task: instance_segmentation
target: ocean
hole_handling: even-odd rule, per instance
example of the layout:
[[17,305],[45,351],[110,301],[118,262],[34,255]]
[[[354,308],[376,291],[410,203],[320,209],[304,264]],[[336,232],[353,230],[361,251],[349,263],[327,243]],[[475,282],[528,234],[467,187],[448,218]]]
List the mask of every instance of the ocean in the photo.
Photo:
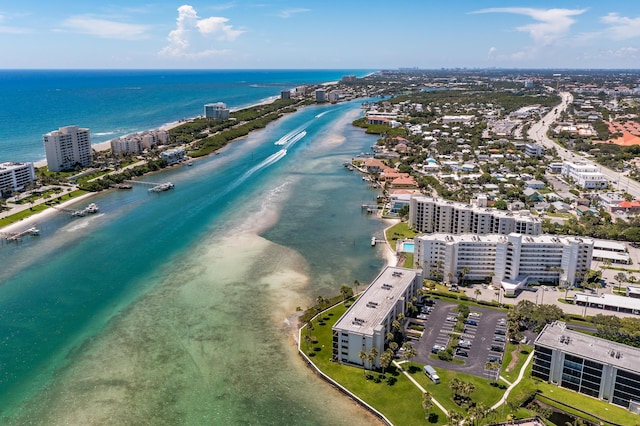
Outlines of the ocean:
[[45,159],[42,135],[70,124],[90,128],[93,143],[104,142],[123,135],[160,127],[165,124],[203,114],[204,104],[221,101],[231,108],[240,108],[279,96],[281,90],[307,84],[316,84],[339,80],[343,75],[354,74],[360,76],[366,75],[369,71],[337,70],[0,70],[0,161],[36,161]]
[[[370,281],[384,265],[382,247],[370,248],[371,235],[381,236],[385,224],[361,212],[360,205],[374,201],[377,193],[341,164],[369,148],[376,140],[349,124],[360,115],[359,102],[307,107],[239,140],[212,156],[147,177],[154,182],[173,181],[175,189],[160,194],[149,193],[145,185],[134,185],[133,190],[104,192],[81,202],[78,208],[95,201],[100,207],[100,214],[75,219],[60,211],[37,223],[42,235],[0,246],[0,424],[182,424],[296,424],[305,425],[371,423],[373,418],[313,375],[297,355],[294,342],[296,310],[312,305],[316,297],[337,294],[341,285]],[[231,72],[221,72],[233,87],[246,81],[262,87],[242,86],[237,92],[260,90],[254,97],[236,92],[233,103],[223,96],[202,94],[191,110],[183,109],[176,115],[195,116],[205,102],[222,101],[233,107],[252,103],[313,79],[308,73],[246,71],[233,78]],[[127,127],[126,134],[176,120],[176,116],[157,113],[155,101],[137,100],[138,110],[123,102],[123,117],[141,116],[147,108],[157,121],[150,125],[119,125],[116,105],[109,105],[111,120],[103,116],[105,132]],[[163,77],[177,86],[194,85],[191,71]],[[70,71],[66,85],[81,84],[91,91],[90,78]],[[71,124],[95,128],[92,120],[71,122],[69,116],[52,127]],[[96,84],[96,92],[109,93],[108,86],[122,87],[109,79],[109,84]],[[336,80],[347,71],[323,72],[325,80]],[[38,159],[25,148],[17,149],[25,159]],[[122,71],[126,81],[145,78]],[[170,98],[160,105],[170,110]],[[160,77],[161,72],[139,71]]]

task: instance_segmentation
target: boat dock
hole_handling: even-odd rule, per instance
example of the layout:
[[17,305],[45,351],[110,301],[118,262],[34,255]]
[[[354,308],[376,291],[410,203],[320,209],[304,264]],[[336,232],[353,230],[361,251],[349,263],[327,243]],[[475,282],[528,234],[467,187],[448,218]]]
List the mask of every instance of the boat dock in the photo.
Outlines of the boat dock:
[[377,239],[374,235],[371,239],[371,245],[372,247],[376,246],[377,243],[386,243],[386,240],[384,239]]
[[32,227],[25,230],[18,232],[8,232],[0,233],[1,236],[7,241],[19,241],[23,236],[28,235],[37,236],[39,235],[39,231],[36,227]]
[[96,203],[91,203],[85,208],[80,210],[60,207],[56,206],[51,206],[52,208],[57,210],[62,211],[69,213],[74,217],[83,217],[89,214],[94,214],[99,212],[99,208]]
[[151,186],[153,186],[147,190],[150,192],[161,192],[166,191],[170,189],[173,189],[175,185],[171,182],[158,183],[142,181],[130,180],[128,180],[124,181],[129,183],[136,184],[141,184]]
[[361,207],[362,210],[366,210],[367,213],[372,214],[378,211],[378,205],[376,204],[362,204]]

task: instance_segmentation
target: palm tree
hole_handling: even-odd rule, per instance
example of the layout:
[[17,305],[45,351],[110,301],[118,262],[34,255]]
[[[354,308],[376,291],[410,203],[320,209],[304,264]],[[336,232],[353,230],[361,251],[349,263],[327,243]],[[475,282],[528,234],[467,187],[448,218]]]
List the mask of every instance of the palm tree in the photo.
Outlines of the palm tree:
[[459,412],[455,411],[451,411],[450,414],[449,419],[447,424],[450,426],[459,426],[462,421],[464,420],[464,416]]
[[391,363],[393,359],[393,351],[389,349],[385,350],[380,357],[380,365],[382,369],[382,376],[384,376],[386,368],[388,368]]
[[365,360],[369,359],[368,358],[368,355],[366,351],[362,350],[359,353],[359,357],[363,362],[364,375],[366,378],[366,372],[367,370]]
[[355,281],[354,279],[354,284],[356,292],[357,295],[358,293],[358,287],[360,286],[360,282],[356,279]]
[[454,378],[450,381],[449,386],[452,391],[454,399],[458,396],[459,396],[461,386],[461,382],[458,378]]
[[368,355],[368,359],[370,364],[370,367],[373,371],[374,364],[376,359],[378,355],[378,351],[375,347],[371,349]]
[[430,393],[431,392],[424,392],[423,395],[422,402],[422,406],[425,412],[425,419],[429,419],[429,412],[433,406],[432,397]]
[[352,294],[352,290],[349,286],[345,285],[342,285],[340,291],[344,301],[349,298]]
[[402,354],[403,359],[409,361],[414,358],[417,354],[417,350],[408,342],[405,342],[402,347],[404,350]]
[[476,296],[475,299],[477,303],[478,300],[478,296],[482,294],[481,290],[478,288],[477,287],[474,291],[474,295]]
[[627,281],[627,277],[626,276],[623,272],[618,272],[614,277],[614,278],[618,283],[618,293],[622,292],[621,291],[621,282],[625,282]]

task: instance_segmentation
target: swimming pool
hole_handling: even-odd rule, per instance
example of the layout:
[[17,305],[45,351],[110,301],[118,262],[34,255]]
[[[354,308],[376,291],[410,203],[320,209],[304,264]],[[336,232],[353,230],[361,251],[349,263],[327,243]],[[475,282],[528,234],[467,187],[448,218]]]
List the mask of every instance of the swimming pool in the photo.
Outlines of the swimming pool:
[[414,248],[415,244],[413,242],[409,243],[405,242],[404,244],[403,242],[402,252],[409,253],[414,253]]

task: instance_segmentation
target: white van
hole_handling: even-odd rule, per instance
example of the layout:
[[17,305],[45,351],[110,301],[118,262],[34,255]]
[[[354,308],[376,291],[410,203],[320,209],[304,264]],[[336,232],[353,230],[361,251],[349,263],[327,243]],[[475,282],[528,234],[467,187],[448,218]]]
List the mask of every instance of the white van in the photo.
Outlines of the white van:
[[439,384],[440,382],[439,375],[438,377],[437,373],[433,367],[429,365],[425,365],[423,368],[424,374],[432,380],[435,384]]

